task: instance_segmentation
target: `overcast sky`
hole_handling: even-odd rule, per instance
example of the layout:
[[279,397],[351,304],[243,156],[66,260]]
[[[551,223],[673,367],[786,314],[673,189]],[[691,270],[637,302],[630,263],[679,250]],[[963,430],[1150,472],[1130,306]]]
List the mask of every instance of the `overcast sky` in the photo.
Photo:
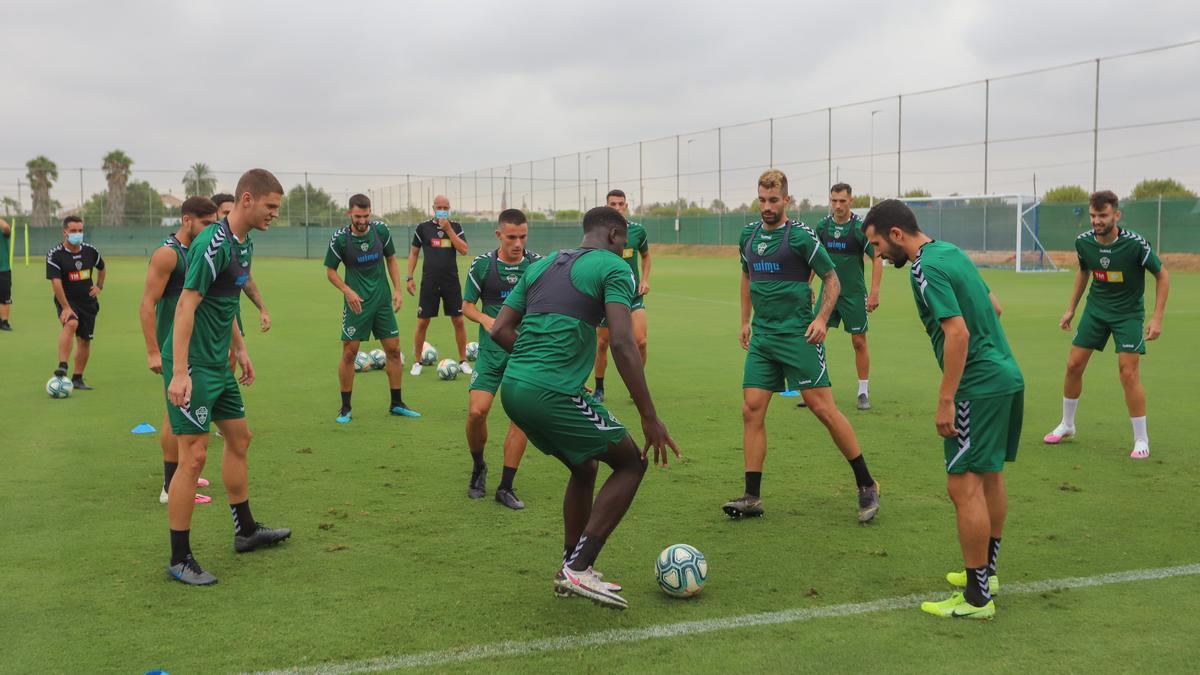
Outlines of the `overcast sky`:
[[[647,201],[674,197],[675,134],[789,114],[1200,38],[1200,2],[1155,0],[1123,3],[1098,1],[718,2],[471,2],[235,2],[220,0],[157,2],[4,2],[0,68],[0,195],[13,195],[27,159],[45,153],[64,173],[53,195],[65,204],[79,201],[77,166],[96,170],[105,152],[120,147],[134,159],[134,176],[179,193],[183,169],[197,160],[228,173],[259,165],[277,171],[288,185],[302,180],[293,171],[376,174],[360,178],[313,178],[336,193],[405,182],[383,174],[445,175],[557,156],[559,181],[576,180],[576,150],[592,155],[582,169],[586,183],[601,191],[609,178],[637,182],[636,145],[607,155],[602,148],[671,135],[646,150],[643,172]],[[1101,126],[1200,117],[1200,45],[1103,65]],[[1009,138],[1091,127],[1093,69],[1086,67],[992,84],[991,138]],[[1200,122],[1102,134],[1100,180],[1125,191],[1140,177],[1169,173],[1200,189]],[[989,191],[1029,191],[1036,172],[1040,189],[1056,182],[1091,182],[1091,135],[996,145],[991,151]],[[871,111],[876,109],[874,180],[878,193],[896,192],[896,104],[894,100],[834,112],[836,172],[867,184]],[[904,147],[926,148],[982,139],[983,88],[978,87],[904,100]],[[777,123],[774,159],[797,178],[797,194],[819,194],[825,185],[826,114]],[[903,155],[903,186],[967,193],[982,191],[982,146]],[[722,196],[735,205],[770,150],[766,125],[724,131],[722,166],[746,168],[726,174]],[[692,174],[679,189],[697,200],[717,196],[715,133],[682,139],[681,172]],[[512,192],[527,191],[530,166],[514,166]],[[578,186],[565,183],[558,206],[575,206]],[[84,176],[87,194],[103,188],[103,178],[95,171]],[[546,161],[532,167],[547,186],[553,167]]]

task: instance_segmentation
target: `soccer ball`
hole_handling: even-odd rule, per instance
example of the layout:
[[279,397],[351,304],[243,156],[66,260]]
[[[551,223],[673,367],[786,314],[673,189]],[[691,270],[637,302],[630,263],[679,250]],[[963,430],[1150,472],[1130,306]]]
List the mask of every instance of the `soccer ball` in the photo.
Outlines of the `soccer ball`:
[[433,365],[438,362],[438,353],[437,349],[427,342],[425,341],[420,361],[421,365],[428,366]]
[[385,368],[386,362],[386,353],[381,349],[374,349],[368,353],[371,363],[371,367],[376,370]]
[[359,351],[354,361],[355,371],[360,372],[364,372],[370,369],[371,365],[371,358],[367,353]]
[[69,397],[73,390],[73,384],[70,379],[55,375],[46,384],[45,390],[49,396],[56,399]]
[[468,361],[476,361],[478,357],[480,347],[478,342],[473,341],[466,344],[466,357]]
[[659,585],[667,594],[676,597],[690,597],[700,592],[706,583],[708,571],[707,563],[704,555],[695,548],[686,544],[676,544],[668,547],[661,552],[656,561],[656,576]]
[[447,358],[440,361],[438,364],[437,370],[439,378],[443,380],[452,380],[456,378],[459,373],[459,365],[452,359]]

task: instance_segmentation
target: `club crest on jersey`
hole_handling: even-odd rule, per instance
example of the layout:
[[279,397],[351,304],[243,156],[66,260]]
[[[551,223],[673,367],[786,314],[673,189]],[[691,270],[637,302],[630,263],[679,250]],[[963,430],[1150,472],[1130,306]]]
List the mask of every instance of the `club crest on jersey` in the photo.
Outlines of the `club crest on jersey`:
[[1106,269],[1109,267],[1111,260],[1107,257],[1100,257],[1100,263],[1103,268]]
[[369,243],[364,242],[360,244],[360,249],[365,252],[370,249],[370,247]]
[[510,274],[505,277],[505,281],[510,284],[515,284],[519,281],[519,277],[515,274]]
[[761,241],[757,244],[756,249],[758,255],[765,255],[767,248],[767,244]]
[[353,337],[356,332],[356,327],[352,325],[345,327],[345,331],[348,337]]
[[202,425],[207,423],[209,415],[209,412],[206,406],[202,406],[195,410],[195,416],[198,422]]
[[622,257],[628,259],[632,258],[634,255],[634,248],[624,248],[622,252]]
[[83,264],[81,260],[77,260],[74,262],[76,270],[81,270],[83,266]]

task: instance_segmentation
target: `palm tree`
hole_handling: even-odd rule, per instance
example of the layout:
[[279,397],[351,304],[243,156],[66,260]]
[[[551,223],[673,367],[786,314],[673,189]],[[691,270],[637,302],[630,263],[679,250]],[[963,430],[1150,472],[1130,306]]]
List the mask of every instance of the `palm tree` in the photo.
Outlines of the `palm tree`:
[[103,159],[103,166],[108,187],[108,191],[102,223],[106,225],[116,225],[121,223],[124,216],[126,197],[126,186],[130,176],[130,170],[133,160],[120,149],[116,149],[105,155]]
[[42,154],[27,162],[27,178],[31,187],[33,204],[30,224],[34,227],[49,227],[52,206],[49,193],[54,181],[58,179],[57,165]]
[[190,167],[182,181],[186,197],[211,195],[216,190],[216,179],[212,171],[206,164],[198,162]]

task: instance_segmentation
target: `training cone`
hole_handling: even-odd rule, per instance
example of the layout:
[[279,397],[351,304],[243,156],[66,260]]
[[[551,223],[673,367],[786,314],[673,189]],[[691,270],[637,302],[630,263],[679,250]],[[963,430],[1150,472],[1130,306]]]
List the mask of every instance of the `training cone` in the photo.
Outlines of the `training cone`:
[[786,387],[784,391],[779,393],[780,396],[787,397],[797,397],[801,395],[800,392],[791,390],[791,389]]
[[133,428],[130,433],[137,434],[148,434],[155,433],[157,430],[151,425],[147,423],[141,423]]

